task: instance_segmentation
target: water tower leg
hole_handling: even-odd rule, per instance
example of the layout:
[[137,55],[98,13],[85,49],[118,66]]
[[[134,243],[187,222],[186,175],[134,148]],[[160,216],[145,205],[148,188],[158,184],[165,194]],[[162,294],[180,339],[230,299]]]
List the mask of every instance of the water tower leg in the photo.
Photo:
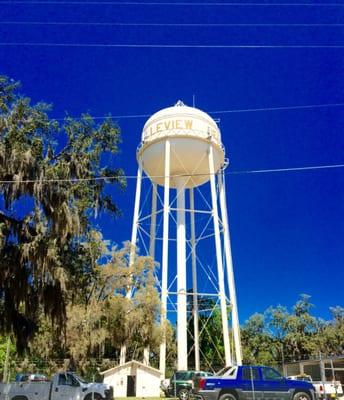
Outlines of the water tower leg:
[[190,190],[190,214],[191,236],[191,240],[192,262],[192,269],[193,291],[193,306],[192,313],[193,311],[194,333],[194,340],[195,362],[195,370],[200,371],[200,360],[199,337],[199,321],[198,298],[197,273],[196,264],[196,253],[195,230],[195,223],[194,200],[194,192],[192,188]]
[[187,370],[187,303],[186,280],[186,241],[185,218],[185,185],[187,178],[183,177],[175,178],[177,194],[177,340],[178,370]]
[[150,241],[149,254],[153,259],[154,261],[155,255],[155,246],[156,226],[156,222],[157,202],[157,185],[154,183],[152,183],[152,199],[151,216],[150,237]]
[[[154,183],[152,183],[152,198],[151,215],[150,236],[150,241],[149,254],[152,258],[154,261],[155,255],[155,246],[156,226],[156,222],[157,200],[157,185]],[[149,365],[149,355],[150,351],[149,346],[148,346],[144,348],[143,360],[143,364],[148,365]]]
[[212,202],[212,209],[214,228],[216,253],[218,274],[219,286],[219,292],[221,311],[222,321],[223,335],[225,354],[225,360],[226,366],[232,365],[230,346],[228,326],[227,306],[226,302],[224,280],[224,275],[222,259],[221,242],[219,224],[218,210],[215,177],[214,162],[213,149],[210,143],[208,156],[209,164],[210,181]]
[[[164,199],[163,222],[163,234],[162,257],[162,275],[161,298],[161,322],[162,328],[164,331],[166,322],[167,312],[167,291],[168,269],[168,247],[169,225],[169,210],[170,206],[169,202],[170,180],[170,143],[167,139],[165,143],[165,147],[164,190]],[[160,346],[160,356],[159,365],[161,377],[163,379],[165,378],[166,364],[166,337],[164,332],[162,342]]]
[[[138,225],[139,219],[139,209],[141,192],[142,174],[142,167],[140,161],[139,166],[137,174],[136,190],[135,199],[134,212],[132,229],[131,244],[129,259],[129,265],[131,266],[135,261],[136,250],[137,238]],[[124,343],[121,347],[120,356],[120,365],[124,364],[126,360],[126,346]],[[126,298],[130,299],[132,295],[132,287],[127,288]]]
[[[142,173],[142,167],[140,162],[137,174],[137,179],[135,199],[134,211],[132,231],[131,242],[130,256],[129,261],[129,265],[133,265],[135,261],[136,252],[137,238],[137,234],[139,222],[139,210],[141,193]],[[131,296],[131,290],[129,292],[130,294],[129,299]]]
[[221,210],[222,222],[224,233],[224,246],[227,271],[228,285],[230,298],[232,309],[232,325],[234,340],[236,360],[236,365],[242,365],[242,355],[240,335],[240,328],[238,314],[236,294],[235,283],[234,278],[232,256],[231,252],[230,237],[227,208],[226,201],[225,183],[224,178],[225,180],[222,169],[218,174],[219,189],[220,195],[220,204]]

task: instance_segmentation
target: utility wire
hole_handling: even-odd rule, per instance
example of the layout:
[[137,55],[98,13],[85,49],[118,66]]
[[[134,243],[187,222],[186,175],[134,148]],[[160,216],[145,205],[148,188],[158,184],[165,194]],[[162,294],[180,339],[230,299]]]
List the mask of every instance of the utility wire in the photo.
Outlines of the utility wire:
[[86,22],[64,21],[46,21],[48,22],[40,21],[0,21],[0,25],[19,25],[42,26],[50,25],[55,26],[120,26],[127,27],[125,26],[148,27],[219,27],[340,27],[344,26],[344,23],[159,23],[149,22],[145,23],[105,22]]
[[[119,178],[132,179],[137,179],[137,175],[122,175],[120,176],[94,177],[86,178],[64,179],[58,179],[14,180],[0,180],[0,184],[38,183],[46,184],[47,183],[71,183],[84,182],[99,181],[118,180]],[[327,169],[331,169],[344,168],[344,164],[330,164],[328,165],[320,165],[314,166],[282,168],[274,169],[251,170],[237,171],[228,171],[224,173],[227,175],[239,175],[265,173],[292,172]],[[171,178],[182,177],[195,177],[204,176],[217,175],[217,173],[212,174],[206,173],[198,173],[188,174],[182,173],[184,174],[177,174],[168,176]],[[161,175],[155,176],[143,176],[142,179],[150,179],[165,178],[165,176]]]
[[[329,103],[327,104],[304,105],[292,106],[285,106],[273,107],[261,108],[239,109],[223,110],[211,111],[207,111],[208,114],[225,114],[236,113],[253,112],[276,111],[292,110],[305,109],[314,109],[332,107],[343,107],[344,103]],[[152,114],[133,114],[131,115],[121,115],[109,116],[114,119],[127,119],[144,118],[148,118],[152,116]],[[92,117],[92,119],[97,120],[104,119],[108,116],[97,116],[98,117]],[[55,120],[60,121],[64,121],[66,118],[52,118]],[[80,119],[80,117],[71,117],[74,119]]]
[[264,173],[285,172],[310,171],[309,170],[331,169],[334,168],[343,168],[344,164],[334,164],[330,165],[321,165],[317,166],[299,167],[283,168],[275,169],[271,169],[240,171],[231,171],[225,173],[229,175],[240,174],[249,174]]
[[211,114],[219,114],[234,113],[251,112],[270,111],[287,110],[308,109],[320,108],[333,107],[340,107],[344,106],[344,103],[330,103],[328,104],[319,104],[311,105],[289,106],[282,106],[278,107],[247,109],[225,110],[218,111],[214,111],[208,112]]
[[173,48],[177,49],[184,48],[196,48],[200,49],[204,48],[221,49],[238,48],[245,49],[259,49],[263,48],[276,49],[282,49],[286,48],[293,49],[314,48],[312,49],[325,48],[330,48],[335,49],[344,48],[344,44],[326,45],[255,45],[251,44],[245,45],[231,45],[221,44],[217,45],[197,44],[127,44],[85,43],[55,43],[33,42],[0,42],[0,46],[14,46],[37,47],[59,47],[102,48]]
[[283,6],[290,7],[343,7],[344,3],[268,3],[248,2],[244,3],[236,2],[164,2],[149,2],[127,1],[122,2],[116,1],[51,1],[1,1],[0,4],[9,4],[38,5],[105,5],[128,6],[191,6],[200,7],[204,6],[209,7],[228,7],[232,6],[239,7],[250,7],[259,6],[268,7],[272,6],[277,7]]

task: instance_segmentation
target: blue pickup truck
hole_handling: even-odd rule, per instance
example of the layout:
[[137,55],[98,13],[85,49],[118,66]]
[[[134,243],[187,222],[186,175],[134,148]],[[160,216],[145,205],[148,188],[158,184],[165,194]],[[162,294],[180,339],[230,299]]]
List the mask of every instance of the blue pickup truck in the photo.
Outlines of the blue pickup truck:
[[286,379],[277,371],[273,368],[260,366],[241,366],[235,367],[231,366],[224,369],[214,376],[195,379],[193,393],[196,400],[316,400],[315,390],[312,384],[308,382]]

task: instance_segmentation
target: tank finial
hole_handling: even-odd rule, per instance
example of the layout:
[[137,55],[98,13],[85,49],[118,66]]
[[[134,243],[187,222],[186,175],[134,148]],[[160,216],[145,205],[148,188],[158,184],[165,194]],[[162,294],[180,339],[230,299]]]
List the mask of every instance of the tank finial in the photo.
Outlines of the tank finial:
[[174,105],[177,107],[185,106],[186,105],[182,102],[184,101],[178,100],[176,104]]

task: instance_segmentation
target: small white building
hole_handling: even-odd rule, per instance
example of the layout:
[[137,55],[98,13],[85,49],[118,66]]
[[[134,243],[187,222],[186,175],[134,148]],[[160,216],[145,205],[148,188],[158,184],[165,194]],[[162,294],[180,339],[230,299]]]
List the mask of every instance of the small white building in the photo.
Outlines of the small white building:
[[154,368],[134,360],[133,360],[122,365],[117,366],[100,373],[104,376],[104,383],[111,385],[114,390],[114,397],[130,397],[134,396],[139,397],[160,397],[160,371]]

